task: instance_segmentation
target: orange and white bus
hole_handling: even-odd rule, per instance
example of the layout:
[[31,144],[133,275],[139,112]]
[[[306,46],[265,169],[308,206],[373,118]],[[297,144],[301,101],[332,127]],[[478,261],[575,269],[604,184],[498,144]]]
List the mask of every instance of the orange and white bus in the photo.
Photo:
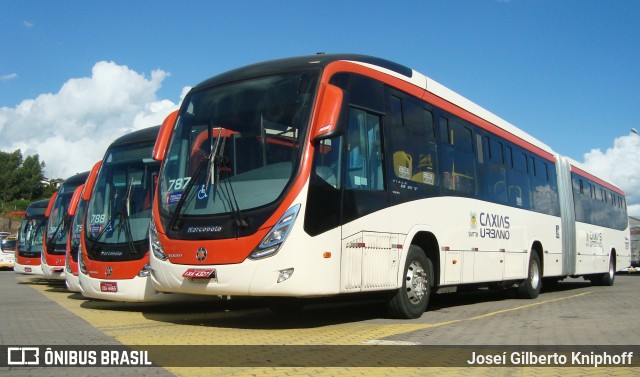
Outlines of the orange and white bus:
[[161,293],[155,290],[148,278],[149,272],[149,243],[148,236],[152,202],[159,171],[160,164],[151,158],[152,152],[160,126],[156,126],[133,132],[116,139],[106,151],[94,183],[88,183],[84,196],[87,201],[87,210],[81,238],[80,268],[79,279],[82,294],[87,297],[119,301],[138,302],[159,301],[180,296]]
[[575,162],[561,156],[525,132],[420,73],[396,63],[363,55],[315,55],[260,63],[221,74],[194,87],[185,98],[175,122],[162,126],[153,157],[162,161],[150,235],[152,280],[159,291],[212,295],[268,296],[291,298],[273,303],[297,308],[302,302],[299,298],[380,291],[392,318],[414,318],[423,315],[431,293],[452,292],[461,287],[484,285],[514,287],[521,298],[537,298],[544,278],[553,281],[578,275],[602,284],[612,285],[616,271],[630,265],[629,232],[624,193]]
[[68,229],[71,219],[68,214],[68,207],[74,192],[78,186],[84,184],[89,172],[83,172],[70,177],[64,181],[57,192],[57,195],[47,209],[46,215],[48,218],[46,227],[44,231],[44,238],[41,257],[41,266],[44,277],[50,279],[65,280],[64,276],[67,239],[69,234]]
[[29,204],[22,219],[17,238],[17,251],[15,257],[14,271],[19,274],[36,275],[42,275],[42,270],[40,265],[44,230],[47,222],[46,210],[50,202],[55,198],[55,193],[52,198],[38,201]]
[[65,273],[64,275],[67,289],[72,292],[80,292],[80,287],[78,275],[78,265],[77,260],[78,252],[78,248],[80,241],[80,235],[82,227],[82,223],[86,206],[86,201],[82,200],[82,193],[85,183],[76,188],[69,205],[67,213],[71,221],[68,232],[65,261]]

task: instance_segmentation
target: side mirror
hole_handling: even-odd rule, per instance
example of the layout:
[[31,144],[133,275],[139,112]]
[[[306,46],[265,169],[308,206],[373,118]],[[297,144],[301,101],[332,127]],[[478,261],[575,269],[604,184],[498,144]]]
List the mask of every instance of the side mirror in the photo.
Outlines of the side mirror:
[[71,217],[75,216],[76,210],[80,201],[81,194],[83,190],[85,185],[84,184],[79,186],[75,189],[75,190],[70,202],[68,209],[67,214]]
[[154,147],[152,154],[152,158],[157,161],[163,161],[166,154],[166,150],[178,115],[178,110],[175,110],[166,117],[162,124],[158,135]]
[[320,99],[313,130],[312,139],[317,141],[331,137],[339,134],[338,123],[343,104],[343,93],[340,88],[331,84],[322,84],[321,89],[321,97]]
[[58,195],[58,191],[56,191],[52,196],[49,201],[47,208],[45,212],[45,217],[49,217],[53,206],[56,199]]
[[82,200],[88,201],[91,197],[93,189],[94,188],[98,173],[102,164],[102,159],[101,161],[96,162],[92,168],[85,182],[85,187],[82,193]]

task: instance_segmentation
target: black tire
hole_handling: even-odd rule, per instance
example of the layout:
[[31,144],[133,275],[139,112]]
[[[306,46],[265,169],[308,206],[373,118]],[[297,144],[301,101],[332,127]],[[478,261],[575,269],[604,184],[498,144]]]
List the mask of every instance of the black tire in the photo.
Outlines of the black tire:
[[403,283],[401,288],[395,292],[393,296],[387,301],[387,309],[389,314],[392,318],[405,319],[419,318],[426,310],[431,293],[434,276],[432,263],[419,246],[411,245],[409,249],[403,272]]
[[612,253],[610,257],[609,268],[607,272],[603,274],[597,275],[592,279],[592,283],[597,284],[603,286],[613,286],[615,279],[615,254]]
[[524,299],[533,299],[537,298],[541,290],[542,284],[542,266],[538,254],[532,249],[530,256],[527,278],[520,283],[517,288],[517,297]]

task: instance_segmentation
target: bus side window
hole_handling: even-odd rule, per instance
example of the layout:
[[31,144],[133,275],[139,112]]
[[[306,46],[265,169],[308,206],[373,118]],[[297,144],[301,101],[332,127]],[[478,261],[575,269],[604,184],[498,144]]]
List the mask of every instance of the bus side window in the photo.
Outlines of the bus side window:
[[339,157],[341,141],[340,136],[332,139],[321,140],[316,147],[314,166],[314,171],[317,176],[328,184],[337,189],[341,187],[340,180],[339,181],[340,173]]
[[440,126],[443,146],[442,151],[442,159],[441,163],[443,188],[454,192],[458,195],[476,195],[476,157],[473,150],[473,134],[470,128],[463,121],[453,116],[450,120],[444,117],[440,117]]
[[346,187],[350,189],[384,190],[384,186],[381,141],[380,117],[360,109],[351,108],[349,111],[349,122],[347,128],[347,149],[346,162],[347,168]]

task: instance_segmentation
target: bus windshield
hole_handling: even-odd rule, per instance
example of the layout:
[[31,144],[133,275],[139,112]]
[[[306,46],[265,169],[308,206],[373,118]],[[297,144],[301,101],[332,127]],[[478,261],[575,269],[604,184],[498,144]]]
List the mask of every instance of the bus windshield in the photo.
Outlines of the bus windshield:
[[68,207],[75,190],[81,183],[72,183],[64,183],[61,187],[56,198],[48,219],[46,236],[47,248],[48,254],[64,255],[66,251],[66,246],[68,234],[68,221],[69,221],[67,213]]
[[16,240],[14,239],[2,239],[4,240],[0,240],[0,250],[6,253],[11,253],[15,252],[16,244]]
[[275,202],[285,190],[298,168],[302,146],[309,120],[318,78],[318,70],[299,72],[290,72],[238,81],[196,91],[187,97],[179,115],[163,168],[159,190],[160,211],[165,228],[171,228],[177,218],[202,218],[207,216],[228,214],[240,217],[242,211],[258,208]]
[[82,226],[84,218],[84,213],[86,208],[87,202],[81,198],[80,199],[76,210],[76,214],[73,219],[70,231],[70,245],[72,260],[77,263],[78,254],[77,251],[80,244],[80,238],[82,234]]
[[88,242],[87,253],[91,259],[107,261],[114,260],[134,260],[142,258],[148,249],[148,234],[151,211],[152,197],[159,169],[159,163],[150,158],[153,146],[151,142],[132,144],[112,148],[108,151],[98,175],[87,209],[84,231]]
[[42,243],[45,224],[47,219],[44,217],[29,218],[25,217],[22,221],[19,231],[18,254],[22,257],[26,257],[31,258],[40,257],[42,249]]

